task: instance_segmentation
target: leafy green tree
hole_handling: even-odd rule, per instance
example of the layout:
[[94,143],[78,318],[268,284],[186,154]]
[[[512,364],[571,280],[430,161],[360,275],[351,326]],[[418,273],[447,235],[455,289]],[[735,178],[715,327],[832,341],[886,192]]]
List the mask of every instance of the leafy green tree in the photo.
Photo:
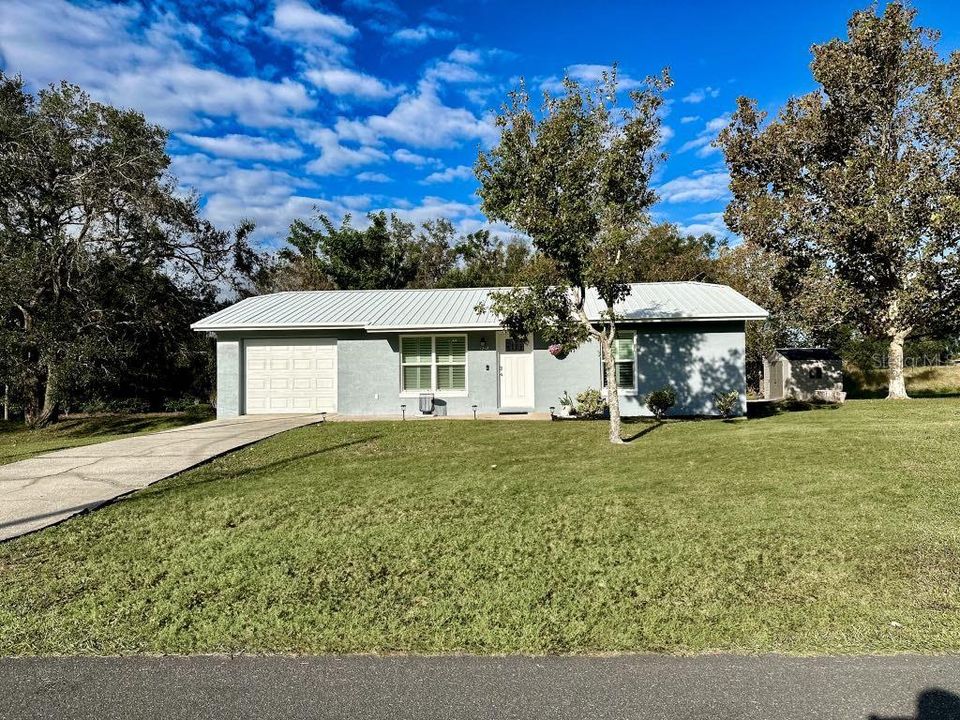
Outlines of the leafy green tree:
[[[111,323],[119,323],[104,302],[117,300],[119,288],[102,285],[116,277],[99,271],[105,262],[136,267],[153,277],[164,276],[179,286],[194,281],[206,284],[224,282],[242,239],[217,229],[199,216],[198,199],[178,194],[165,151],[166,132],[146,122],[141,114],[94,102],[79,87],[65,83],[41,91],[35,96],[25,91],[22,80],[0,74],[0,312],[4,319],[0,336],[0,351],[7,356],[6,368],[29,423],[41,425],[58,417],[65,385],[83,346],[88,358],[107,349]],[[121,322],[148,322],[135,313]],[[190,318],[178,318],[188,326]]]
[[730,170],[733,199],[724,215],[728,225],[745,238],[783,258],[786,296],[812,273],[828,274],[835,294],[832,309],[838,323],[846,323],[868,337],[885,337],[889,344],[888,398],[907,398],[903,373],[904,339],[929,334],[949,334],[960,322],[960,167],[956,162],[960,148],[960,53],[943,60],[936,51],[937,32],[914,26],[916,12],[894,1],[879,15],[876,7],[854,13],[848,24],[848,37],[813,47],[812,75],[820,87],[808,95],[791,99],[769,123],[754,101],[741,97],[731,124],[719,138]]
[[678,227],[671,223],[661,223],[650,228],[630,244],[627,260],[631,267],[630,274],[633,281],[640,282],[701,281],[710,282],[716,279],[716,256],[726,246],[726,242],[707,232],[699,236],[681,233]]
[[383,212],[368,214],[370,223],[365,229],[353,226],[351,215],[346,215],[338,227],[327,215],[318,214],[313,224],[299,219],[292,223],[285,247],[278,254],[275,285],[277,289],[369,289],[406,287],[417,274],[411,255],[413,226]]
[[415,288],[431,288],[442,286],[445,278],[457,269],[456,229],[448,219],[440,218],[424,222],[416,234],[409,248],[410,263],[415,270],[415,274],[408,286]]
[[[668,74],[649,79],[645,86],[630,93],[628,106],[618,106],[616,66],[594,88],[585,88],[570,78],[564,80],[564,92],[558,96],[545,95],[538,117],[523,84],[510,97],[496,120],[500,133],[499,143],[488,152],[480,152],[475,168],[483,210],[489,219],[504,221],[530,238],[548,273],[534,273],[532,285],[492,294],[492,307],[508,330],[517,336],[534,330],[549,340],[573,346],[591,338],[598,342],[607,376],[611,443],[621,443],[619,402],[612,346],[618,324],[614,306],[629,294],[630,268],[625,256],[633,238],[637,237],[649,222],[648,211],[657,198],[650,184],[655,165],[660,158],[662,92],[670,83]],[[594,323],[587,315],[584,304],[591,290],[607,305],[600,323]]]
[[212,344],[209,338],[190,329],[190,323],[223,307],[214,285],[178,282],[165,273],[115,254],[105,254],[92,260],[84,276],[83,305],[88,309],[78,339],[65,350],[59,387],[61,405],[73,410],[93,404],[108,407],[117,402],[141,404],[145,409],[161,409],[166,401],[186,396],[205,400],[213,383]]
[[530,254],[529,246],[518,238],[505,242],[487,230],[482,229],[462,237],[455,243],[454,252],[457,263],[438,282],[439,287],[501,287],[514,284],[529,262]]

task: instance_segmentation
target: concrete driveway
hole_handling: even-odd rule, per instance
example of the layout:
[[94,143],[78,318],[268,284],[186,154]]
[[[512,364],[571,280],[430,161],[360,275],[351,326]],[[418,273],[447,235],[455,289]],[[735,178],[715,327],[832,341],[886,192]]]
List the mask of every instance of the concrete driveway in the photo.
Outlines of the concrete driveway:
[[57,451],[21,461],[0,466],[0,540],[6,540],[53,524],[209,460],[217,456],[284,431],[322,421],[319,415],[272,415],[268,416],[250,416],[207,422],[166,431]]

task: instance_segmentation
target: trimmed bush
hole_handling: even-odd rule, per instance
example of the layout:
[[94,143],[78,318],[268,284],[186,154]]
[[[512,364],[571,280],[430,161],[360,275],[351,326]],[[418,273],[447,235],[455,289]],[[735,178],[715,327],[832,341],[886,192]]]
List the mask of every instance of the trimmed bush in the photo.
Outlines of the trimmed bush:
[[576,414],[581,417],[589,418],[602,416],[607,408],[607,403],[599,390],[590,388],[580,393],[576,397]]
[[724,393],[714,393],[714,406],[717,412],[725,419],[732,417],[739,408],[739,392],[734,390]]
[[646,399],[646,405],[658,420],[662,419],[669,409],[675,406],[677,399],[676,391],[671,386],[664,386],[664,387],[654,391],[649,394]]

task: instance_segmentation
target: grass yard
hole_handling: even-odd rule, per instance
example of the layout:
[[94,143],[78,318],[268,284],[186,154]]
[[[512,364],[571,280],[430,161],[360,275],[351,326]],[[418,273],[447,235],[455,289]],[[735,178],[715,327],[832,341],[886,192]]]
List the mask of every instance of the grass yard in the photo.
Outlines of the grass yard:
[[19,421],[0,421],[0,464],[23,460],[38,454],[121,438],[132,435],[171,429],[199,422],[214,419],[209,406],[198,406],[198,410],[184,413],[101,415],[69,417],[49,427],[32,430]]
[[[960,400],[868,401],[753,420],[666,423],[618,449],[606,445],[604,423],[458,421],[330,423],[285,433],[153,486],[104,509],[0,546],[0,654],[253,653],[383,652],[578,653],[601,651],[851,653],[960,651]],[[630,426],[632,434],[653,426]]]

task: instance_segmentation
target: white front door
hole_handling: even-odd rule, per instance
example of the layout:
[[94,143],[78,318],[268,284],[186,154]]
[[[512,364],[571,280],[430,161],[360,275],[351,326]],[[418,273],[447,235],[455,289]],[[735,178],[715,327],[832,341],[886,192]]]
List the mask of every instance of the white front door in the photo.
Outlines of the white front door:
[[506,332],[497,332],[497,347],[499,360],[500,382],[500,408],[510,408],[525,409],[534,407],[534,363],[532,335],[522,342],[511,340]]

